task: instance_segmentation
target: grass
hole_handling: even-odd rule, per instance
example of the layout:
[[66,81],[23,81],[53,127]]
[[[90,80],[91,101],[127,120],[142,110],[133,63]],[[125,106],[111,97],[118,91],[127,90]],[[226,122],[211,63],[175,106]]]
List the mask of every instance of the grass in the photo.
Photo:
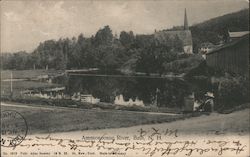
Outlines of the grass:
[[[47,75],[54,75],[59,73],[62,71],[54,70],[12,70],[13,78],[24,79],[30,79],[38,77],[37,76],[49,74]],[[1,78],[2,80],[7,79],[9,79],[11,75],[11,71],[9,70],[1,70]]]
[[[12,85],[13,87],[13,95],[14,97],[18,97],[20,96],[20,92],[27,89],[28,89],[49,88],[61,86],[57,84],[44,82],[38,81],[31,81],[30,79],[33,79],[37,77],[38,76],[47,74],[50,75],[54,75],[59,73],[60,71],[51,70],[45,71],[47,70],[22,70],[14,71],[16,70],[12,71],[13,75],[13,78],[16,79],[27,79],[29,80],[23,81],[13,81]],[[3,97],[10,96],[11,92],[10,93],[11,85],[10,81],[2,81],[10,78],[11,72],[11,71],[7,70],[3,70],[5,71],[1,71],[1,96]]]
[[[62,108],[58,107],[49,107],[37,106],[35,107],[25,107],[1,106],[2,111],[7,110],[13,110],[17,111],[23,115],[27,121],[29,129],[28,134],[41,133],[46,133],[63,132],[72,131],[89,130],[111,128],[116,128],[133,126],[137,125],[148,124],[160,123],[173,121],[190,117],[191,116],[196,116],[198,115],[184,114],[175,115],[161,114],[152,114],[140,112],[134,112],[114,110],[83,109]],[[19,103],[15,105],[20,105]]]
[[[57,87],[62,85],[60,85],[51,83],[35,81],[13,81],[13,85],[12,83],[13,89],[13,96],[16,97],[20,96],[20,92],[27,89],[31,89],[46,88]],[[10,89],[11,87],[10,82],[1,82],[1,95],[2,97],[9,96],[11,93]]]

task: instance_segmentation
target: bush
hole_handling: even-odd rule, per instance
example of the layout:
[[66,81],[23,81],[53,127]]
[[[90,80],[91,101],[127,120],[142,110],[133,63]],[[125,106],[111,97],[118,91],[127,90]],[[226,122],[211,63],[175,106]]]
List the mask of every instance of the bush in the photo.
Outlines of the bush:
[[195,55],[191,55],[183,56],[179,58],[178,59],[168,63],[167,62],[163,64],[166,73],[170,72],[177,73],[188,73],[192,70],[196,68],[202,63],[204,62],[204,59],[199,55],[193,54]]
[[247,78],[240,77],[236,77],[232,78],[228,77],[223,79],[219,82],[218,89],[216,108],[219,110],[223,110],[232,108],[240,105],[244,103],[249,102],[249,82]]

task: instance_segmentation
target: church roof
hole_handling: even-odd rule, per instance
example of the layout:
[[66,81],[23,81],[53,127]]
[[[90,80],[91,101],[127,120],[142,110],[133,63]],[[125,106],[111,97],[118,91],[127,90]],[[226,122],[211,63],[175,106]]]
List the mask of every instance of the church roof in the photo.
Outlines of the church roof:
[[182,39],[183,45],[184,46],[192,45],[192,35],[190,30],[177,30],[175,31],[163,31],[155,32],[155,38],[159,40],[160,42],[164,42],[167,41],[168,38],[172,39],[176,37],[177,36],[181,41]]

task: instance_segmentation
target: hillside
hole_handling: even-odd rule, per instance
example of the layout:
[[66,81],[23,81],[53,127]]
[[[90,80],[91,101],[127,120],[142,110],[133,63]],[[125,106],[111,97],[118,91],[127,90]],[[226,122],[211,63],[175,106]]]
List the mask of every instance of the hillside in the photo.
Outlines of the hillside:
[[204,42],[210,42],[214,44],[218,44],[221,41],[226,41],[228,36],[228,31],[244,31],[249,30],[249,9],[245,9],[240,11],[228,14],[218,17],[209,20],[192,26],[191,25],[190,29],[192,33],[194,50],[196,53],[199,45]]

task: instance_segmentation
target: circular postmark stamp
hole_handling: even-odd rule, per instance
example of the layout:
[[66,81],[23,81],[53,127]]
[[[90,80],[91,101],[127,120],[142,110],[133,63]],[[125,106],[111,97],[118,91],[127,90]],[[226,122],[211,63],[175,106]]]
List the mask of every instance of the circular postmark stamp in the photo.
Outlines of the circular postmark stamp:
[[25,119],[19,112],[12,110],[4,110],[6,111],[1,111],[1,146],[6,147],[15,147],[21,143],[25,138],[27,134],[28,128],[28,127],[27,123]]

